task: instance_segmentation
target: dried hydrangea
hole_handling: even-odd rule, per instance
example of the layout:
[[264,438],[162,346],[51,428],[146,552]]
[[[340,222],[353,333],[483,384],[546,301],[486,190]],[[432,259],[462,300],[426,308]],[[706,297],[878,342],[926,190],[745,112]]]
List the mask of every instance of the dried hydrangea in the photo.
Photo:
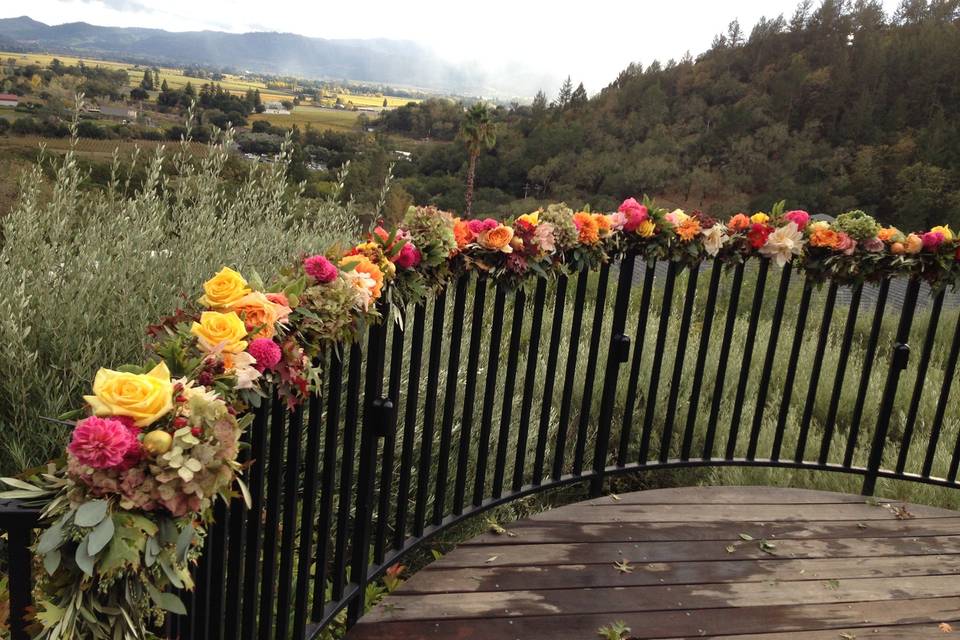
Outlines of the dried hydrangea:
[[832,226],[837,231],[843,232],[855,240],[860,241],[864,241],[876,237],[879,232],[881,227],[873,217],[860,210],[855,210],[839,215]]
[[553,232],[556,249],[562,252],[577,246],[579,239],[579,233],[573,221],[573,211],[563,203],[550,205],[540,213],[540,221],[553,225]]

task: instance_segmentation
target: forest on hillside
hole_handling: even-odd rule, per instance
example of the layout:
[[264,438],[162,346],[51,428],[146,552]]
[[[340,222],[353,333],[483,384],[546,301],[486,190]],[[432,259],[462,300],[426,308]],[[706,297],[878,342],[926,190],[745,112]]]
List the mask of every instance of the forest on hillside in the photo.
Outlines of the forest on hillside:
[[[863,208],[886,222],[919,229],[947,220],[960,225],[960,0],[905,0],[891,16],[874,0],[825,0],[817,6],[806,0],[788,17],[765,18],[748,30],[734,21],[700,57],[632,64],[593,98],[569,81],[552,100],[541,91],[532,105],[496,108],[497,146],[481,155],[477,171],[477,211],[520,212],[534,200],[562,200],[609,210],[626,197],[646,193],[666,203],[718,214],[761,209],[784,197],[790,206],[832,214],[853,208]],[[426,145],[411,167],[402,167],[397,185],[416,202],[462,210],[466,153],[462,143]],[[464,110],[441,100],[431,100],[385,113],[376,125],[382,132],[453,141]],[[371,156],[358,168],[374,183],[388,163]]]

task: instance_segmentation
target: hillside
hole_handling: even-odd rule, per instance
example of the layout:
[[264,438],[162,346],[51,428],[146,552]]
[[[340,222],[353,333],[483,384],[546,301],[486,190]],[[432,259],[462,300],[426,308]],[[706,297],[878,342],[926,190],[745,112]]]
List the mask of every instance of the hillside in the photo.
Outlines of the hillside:
[[526,90],[530,87],[498,86],[488,88],[486,78],[474,70],[461,69],[444,61],[427,49],[411,41],[387,39],[353,40],[336,40],[306,37],[293,34],[260,32],[237,34],[211,31],[189,32],[171,32],[155,29],[108,27],[77,23],[50,26],[27,17],[0,19],[0,41],[5,49],[34,50],[87,55],[97,55],[156,64],[193,64],[269,73],[301,75],[319,79],[347,79],[435,89],[457,92],[484,92],[494,89],[505,92]]
[[[699,58],[631,66],[592,99],[569,86],[553,101],[541,95],[533,106],[495,112],[500,122],[496,149],[480,158],[477,180],[482,208],[520,211],[526,204],[510,201],[528,195],[609,209],[627,197],[647,192],[671,205],[723,214],[763,208],[784,196],[791,205],[829,214],[858,207],[911,229],[947,220],[960,224],[960,3],[956,0],[908,0],[894,16],[886,16],[876,2],[841,3],[829,0],[813,11],[806,2],[793,17],[764,20],[747,33],[735,23]],[[439,147],[419,160],[421,176],[407,179],[405,186],[415,198],[462,206],[462,188],[441,178],[462,174],[466,153]],[[384,115],[381,128],[436,137],[456,131],[458,114],[432,102]],[[435,187],[446,184],[457,193],[440,191]]]

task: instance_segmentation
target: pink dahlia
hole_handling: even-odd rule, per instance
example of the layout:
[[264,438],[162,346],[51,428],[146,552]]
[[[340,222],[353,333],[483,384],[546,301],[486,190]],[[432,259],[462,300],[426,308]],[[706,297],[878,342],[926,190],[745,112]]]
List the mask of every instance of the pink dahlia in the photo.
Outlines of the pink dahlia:
[[281,349],[273,340],[266,338],[257,338],[252,341],[248,347],[247,351],[256,361],[254,367],[261,373],[266,370],[271,370],[280,362],[282,355]]
[[397,267],[408,269],[413,268],[420,264],[422,257],[421,252],[412,243],[408,242],[402,246],[400,251],[393,260]]
[[835,248],[846,255],[852,255],[856,249],[857,241],[847,234],[843,232],[838,232],[838,240]]
[[623,226],[623,230],[629,232],[633,232],[644,222],[649,218],[649,213],[647,207],[641,204],[634,198],[628,198],[618,207],[618,212],[623,213],[626,219]]
[[797,225],[798,230],[803,231],[809,222],[810,216],[806,211],[800,210],[793,210],[784,214],[784,219],[793,222]]
[[471,220],[468,224],[471,232],[478,235],[483,232],[496,228],[499,224],[496,220],[489,218],[482,220]]
[[78,422],[74,430],[68,450],[79,463],[95,469],[104,469],[116,467],[126,464],[134,464],[133,459],[139,459],[140,444],[133,430],[120,421],[112,418],[89,417]]
[[316,280],[321,283],[328,283],[336,279],[338,272],[337,267],[325,257],[321,255],[315,255],[304,260],[304,266],[305,272]]
[[944,234],[938,231],[930,231],[923,234],[921,238],[924,250],[933,251],[936,251],[945,240]]

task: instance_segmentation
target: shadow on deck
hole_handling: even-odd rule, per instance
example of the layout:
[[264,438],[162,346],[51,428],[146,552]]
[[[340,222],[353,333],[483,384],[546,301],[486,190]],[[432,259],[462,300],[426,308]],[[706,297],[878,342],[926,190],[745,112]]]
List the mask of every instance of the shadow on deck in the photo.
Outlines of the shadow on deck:
[[866,502],[862,496],[769,487],[696,487],[656,490],[606,497],[558,508],[510,525],[506,534],[487,533],[464,544],[420,572],[360,620],[348,640],[441,638],[460,640],[545,640],[598,638],[598,628],[621,620],[630,630],[623,638],[686,638],[707,637],[773,639],[944,638],[940,624],[960,622],[960,512],[879,500]]

